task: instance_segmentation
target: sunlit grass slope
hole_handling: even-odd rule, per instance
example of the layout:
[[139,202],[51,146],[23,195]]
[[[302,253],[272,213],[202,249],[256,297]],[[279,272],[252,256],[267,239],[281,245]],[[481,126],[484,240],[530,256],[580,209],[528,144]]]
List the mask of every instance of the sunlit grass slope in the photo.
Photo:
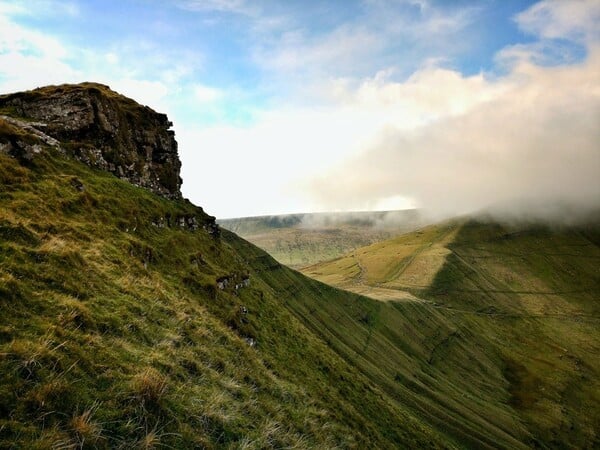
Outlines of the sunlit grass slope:
[[[46,151],[27,163],[0,154],[0,448],[148,448],[166,446],[177,448],[387,448],[416,445],[443,447],[453,443],[389,396],[319,332],[311,330],[301,312],[305,304],[325,315],[328,304],[336,305],[352,326],[346,332],[362,345],[370,327],[359,321],[373,308],[373,302],[322,285],[284,267],[262,251],[226,231],[218,239],[201,227],[212,219],[190,203],[168,201],[113,177]],[[199,230],[179,227],[177,217],[197,217]],[[228,276],[232,282],[221,291],[216,282]],[[154,226],[164,217],[171,217],[172,226]],[[234,285],[249,275],[250,284],[236,289]]]
[[[395,367],[384,344],[371,340],[365,350],[367,356],[371,347],[373,363],[381,354],[379,368],[390,376],[395,369],[404,386],[418,379],[423,385],[416,389],[424,397],[435,397],[449,415],[453,411],[466,419],[469,412],[496,425],[530,445],[592,447],[599,444],[600,414],[600,228],[596,222],[588,226],[551,228],[539,225],[501,225],[493,222],[464,219],[430,227],[355,251],[341,258],[306,269],[305,273],[334,285],[383,299],[395,299],[403,302],[381,304],[372,336],[381,334],[398,343],[398,347],[413,354],[412,360]],[[428,361],[424,374],[409,368],[417,361]],[[407,319],[401,328],[393,321],[394,311],[398,311]],[[416,336],[417,346],[405,347]]]
[[453,239],[460,227],[460,222],[454,221],[442,224],[429,226],[419,230],[357,249],[339,258],[303,269],[304,273],[323,282],[356,292],[365,293],[380,300],[418,300],[410,293],[428,287],[444,263],[450,251],[446,246]]
[[[406,292],[403,302],[382,302],[330,287],[285,267],[258,248],[227,231],[215,236],[211,217],[187,201],[169,201],[47,150],[22,161],[0,154],[0,448],[445,448],[597,447],[599,414],[598,229],[515,229],[474,222],[447,223],[398,239],[396,246],[405,263],[396,262],[392,249],[382,246],[392,267],[361,255],[361,286]],[[7,125],[0,138],[36,140]],[[435,268],[423,275],[411,266],[422,263]]]

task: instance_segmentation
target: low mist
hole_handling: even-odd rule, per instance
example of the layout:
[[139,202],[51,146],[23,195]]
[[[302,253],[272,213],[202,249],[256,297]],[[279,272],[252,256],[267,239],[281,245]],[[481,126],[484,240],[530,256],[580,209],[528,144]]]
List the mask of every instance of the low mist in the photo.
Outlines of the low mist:
[[[402,129],[401,124],[382,131],[376,140],[359,155],[319,177],[313,179],[308,187],[320,204],[330,208],[350,208],[389,197],[401,195],[412,200],[420,207],[425,208],[437,219],[485,210],[494,217],[515,220],[539,220],[572,223],[589,218],[600,206],[600,53],[597,46],[589,49],[587,60],[582,64],[556,67],[539,66],[526,59],[515,63],[506,77],[497,81],[488,81],[490,97],[462,113],[443,117],[412,130]],[[431,86],[431,89],[443,89],[443,86]]]
[[298,226],[301,228],[312,229],[331,228],[343,226],[357,226],[385,230],[413,227],[423,223],[423,213],[417,210],[402,210],[400,211],[377,211],[369,212],[365,211],[349,212],[317,213],[302,215],[302,219]]

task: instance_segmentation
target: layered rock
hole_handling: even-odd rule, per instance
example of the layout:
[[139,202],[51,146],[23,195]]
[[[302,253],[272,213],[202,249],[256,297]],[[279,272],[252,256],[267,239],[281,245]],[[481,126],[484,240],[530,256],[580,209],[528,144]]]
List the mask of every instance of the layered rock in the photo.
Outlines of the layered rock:
[[[30,91],[0,96],[0,114],[6,116],[4,120],[12,120],[11,125],[22,128],[28,127],[29,134],[33,133],[49,145],[57,144],[67,153],[88,165],[111,172],[121,178],[171,199],[181,198],[180,162],[171,123],[166,116],[121,95],[113,91],[107,86],[95,83],[84,83],[75,85],[50,86]],[[21,145],[15,141],[14,146]]]

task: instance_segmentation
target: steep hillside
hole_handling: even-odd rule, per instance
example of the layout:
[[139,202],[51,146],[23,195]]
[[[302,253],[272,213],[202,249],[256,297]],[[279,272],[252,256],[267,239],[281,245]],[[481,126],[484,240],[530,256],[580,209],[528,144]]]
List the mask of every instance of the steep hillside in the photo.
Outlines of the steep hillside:
[[[311,302],[353,302],[352,298],[334,290],[323,296],[322,287],[303,278],[226,232],[220,237],[211,232],[211,218],[190,204],[168,202],[103,173],[96,173],[76,163],[43,154],[26,168],[10,157],[1,156],[2,197],[0,293],[3,317],[1,331],[0,446],[31,448],[83,443],[104,447],[167,444],[176,447],[245,445],[256,448],[293,446],[308,447],[392,446],[394,442],[435,439],[435,433],[424,429],[378,394],[378,387],[331,350],[286,309],[285,304],[309,296]],[[358,310],[365,308],[356,298]]]
[[[330,287],[279,264],[265,252],[215,224],[213,217],[171,192],[133,186],[134,180],[100,168],[74,151],[70,141],[45,123],[23,115],[23,108],[0,122],[0,448],[463,448],[590,447],[599,446],[598,273],[598,229],[509,231],[499,226],[471,222],[411,236],[422,255],[438,241],[443,258],[420,288],[403,286],[416,300],[386,303]],[[422,282],[406,278],[407,270],[370,272],[365,263],[363,283]],[[120,117],[124,103],[139,112],[146,109],[101,88],[99,96]],[[154,126],[132,114],[128,134],[150,135]],[[139,150],[135,141],[121,140],[119,146],[143,165],[149,153]],[[95,130],[87,145],[110,163],[112,156]],[[98,87],[87,85],[59,87],[65,92]],[[155,173],[163,168],[160,161],[153,161]]]
[[[439,314],[447,324],[436,331],[423,329],[424,314],[404,330],[422,336],[424,343],[431,339],[435,344],[427,359],[432,373],[439,369],[444,375],[437,383],[451,382],[454,388],[462,385],[462,405],[467,406],[473,391],[490,393],[487,406],[505,404],[517,418],[516,426],[531,439],[530,445],[592,447],[599,444],[600,408],[600,226],[597,219],[578,227],[551,227],[540,225],[502,225],[491,221],[463,219],[429,227],[357,250],[336,260],[307,268],[304,272],[317,279],[382,300],[395,300],[403,303],[387,304],[380,309],[429,310],[428,321]],[[480,371],[489,371],[487,376],[479,377]],[[398,378],[405,380],[406,374],[402,373]]]
[[169,200],[64,156],[68,141],[56,141],[23,118],[19,122],[0,120],[0,299],[3,318],[0,333],[0,448],[138,447],[211,448],[272,448],[382,448],[430,443],[432,447],[446,447],[449,440],[384,395],[378,385],[358,370],[319,335],[312,332],[291,305],[295,303],[318,305],[331,302],[353,309],[346,315],[355,323],[372,307],[369,301],[324,286],[278,264],[271,257],[227,231],[220,232],[212,217],[184,200]]
[[424,223],[419,210],[405,210],[402,211],[315,213],[252,217],[218,220],[220,225],[246,239],[266,251],[281,263],[295,268],[299,268],[336,258],[356,248],[387,239],[402,233],[416,228]]

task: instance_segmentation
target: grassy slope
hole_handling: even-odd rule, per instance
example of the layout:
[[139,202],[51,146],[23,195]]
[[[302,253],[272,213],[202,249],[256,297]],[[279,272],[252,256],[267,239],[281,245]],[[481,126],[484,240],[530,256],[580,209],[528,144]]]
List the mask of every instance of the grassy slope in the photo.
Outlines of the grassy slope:
[[419,293],[430,285],[449,253],[446,247],[456,234],[459,228],[459,222],[451,222],[437,225],[429,226],[417,231],[398,236],[392,239],[379,242],[355,250],[334,260],[304,268],[304,273],[323,282],[355,292],[364,293],[383,301],[394,300],[419,300],[412,294]]
[[[452,443],[389,396],[317,333],[312,333],[299,313],[305,304],[325,311],[324,305],[335,304],[352,324],[351,333],[367,335],[369,328],[358,320],[371,310],[374,302],[332,289],[281,266],[266,254],[227,231],[218,241],[203,230],[192,231],[174,227],[159,228],[150,225],[157,217],[191,215],[206,217],[201,210],[186,202],[170,202],[106,174],[46,153],[24,167],[12,158],[0,154],[0,308],[3,317],[0,329],[0,448],[103,447],[244,447],[248,448],[315,447],[391,448],[397,445],[443,447]],[[251,285],[238,291],[217,289],[215,282],[219,276],[250,273]],[[258,345],[248,346],[249,337]]]
[[[70,445],[129,448],[137,446],[281,448],[288,446],[320,448],[343,447],[372,448],[456,446],[518,448],[533,444],[591,446],[598,443],[598,326],[596,305],[598,288],[598,233],[592,230],[541,234],[514,234],[486,225],[444,226],[409,236],[419,246],[391,271],[380,265],[377,272],[363,274],[363,285],[390,283],[381,288],[393,291],[398,283],[427,302],[383,303],[336,290],[283,267],[259,249],[225,231],[219,241],[203,231],[150,225],[157,217],[190,215],[209,219],[190,203],[167,201],[112,177],[56,156],[43,155],[26,166],[0,155],[0,307],[3,315],[0,336],[0,447],[45,448]],[[221,276],[250,273],[251,285],[238,291],[217,289],[215,280]],[[421,287],[409,268],[429,259],[441,268]],[[519,287],[537,276],[534,287]],[[490,264],[473,264],[477,256]],[[383,245],[391,261],[395,253]],[[517,255],[508,264],[505,253]],[[248,346],[249,337],[259,344]]]
[[[437,385],[441,403],[458,401],[460,405],[447,404],[447,411],[456,406],[465,408],[531,445],[591,447],[600,443],[597,431],[600,427],[600,333],[598,329],[600,319],[599,226],[554,229],[538,226],[502,226],[497,224],[463,220],[430,227],[358,250],[342,258],[306,269],[306,274],[348,289],[371,293],[374,297],[404,299],[402,303],[382,304],[379,316],[385,318],[376,330],[394,339],[395,326],[388,311],[395,308],[408,318],[415,309],[420,311],[404,329],[405,333],[418,335],[432,346],[429,354],[417,355],[412,361],[427,358],[433,379],[427,381],[427,388]],[[411,373],[404,370],[397,377],[405,383]],[[411,296],[415,296],[422,301],[411,301]],[[396,342],[406,339],[395,336]]]
[[356,248],[387,239],[400,233],[416,228],[421,220],[416,210],[401,211],[373,212],[298,214],[274,216],[267,216],[220,220],[219,223],[225,228],[236,233],[269,253],[278,261],[291,267],[299,268],[336,258]]

